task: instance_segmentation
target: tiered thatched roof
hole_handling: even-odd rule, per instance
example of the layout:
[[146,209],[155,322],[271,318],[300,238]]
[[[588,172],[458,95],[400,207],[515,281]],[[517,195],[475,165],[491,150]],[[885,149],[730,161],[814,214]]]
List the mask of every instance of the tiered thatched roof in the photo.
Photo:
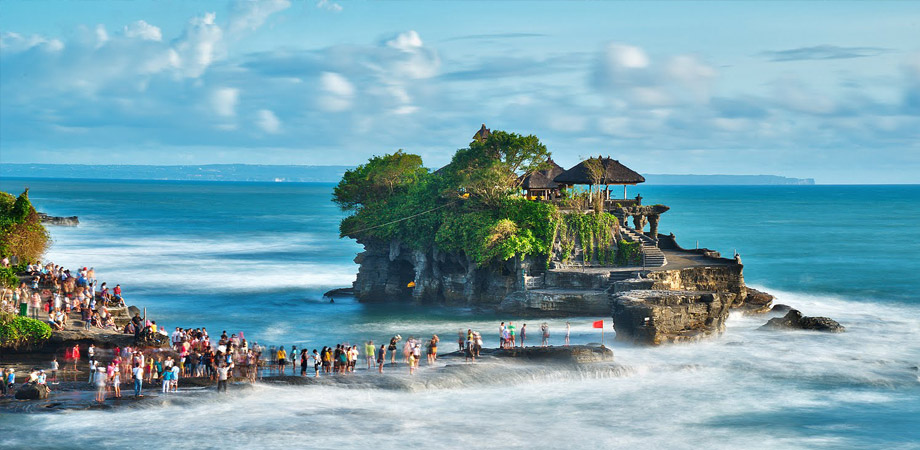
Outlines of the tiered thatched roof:
[[558,165],[550,158],[547,162],[550,166],[549,168],[533,172],[524,178],[521,185],[525,189],[555,189],[559,187],[558,183],[552,180],[565,171],[565,169]]
[[[605,158],[598,157],[604,170],[604,175],[598,184],[605,185],[633,185],[645,182],[645,178],[641,175],[609,157]],[[591,185],[595,183],[587,166],[587,161],[582,161],[581,163],[557,176],[553,179],[556,183],[568,185],[584,184]]]
[[481,129],[476,132],[473,137],[473,141],[484,142],[491,134],[490,129],[486,128],[485,124],[482,124]]

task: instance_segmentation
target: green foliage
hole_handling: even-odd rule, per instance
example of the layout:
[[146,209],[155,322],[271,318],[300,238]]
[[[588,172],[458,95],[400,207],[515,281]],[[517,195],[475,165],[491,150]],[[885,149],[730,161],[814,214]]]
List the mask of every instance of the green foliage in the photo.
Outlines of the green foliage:
[[463,252],[480,267],[494,261],[505,261],[517,255],[535,255],[549,258],[555,233],[555,223],[559,214],[557,209],[551,204],[529,201],[520,197],[504,199],[498,207],[484,208],[474,202],[446,212],[442,224],[435,237],[435,243],[444,250]]
[[5,313],[0,313],[0,348],[13,348],[17,349],[36,345],[50,338],[52,333],[51,327],[47,324],[41,321]]
[[637,242],[628,242],[624,240],[620,240],[618,243],[618,250],[616,256],[616,264],[620,266],[629,266],[638,265],[642,263],[641,243]]
[[24,260],[37,260],[44,252],[50,242],[50,237],[40,220],[38,215],[28,198],[28,188],[14,200],[11,194],[0,193],[0,256],[14,255]]
[[521,175],[546,168],[550,154],[546,147],[533,135],[524,136],[517,134],[496,130],[483,142],[473,141],[468,148],[458,150],[453,157],[451,162],[444,170],[445,179],[449,185],[470,193],[488,205],[496,206],[504,199],[515,193],[521,182]]
[[371,158],[367,163],[345,172],[342,179],[334,189],[333,194],[333,201],[344,210],[354,210],[360,207],[386,201],[398,193],[403,192],[427,174],[427,170],[422,166],[422,160],[420,156],[406,153],[401,150],[394,153]]
[[19,279],[16,275],[16,269],[9,267],[0,267],[0,287],[11,288],[15,288],[20,284]]
[[612,264],[616,253],[616,248],[612,246],[614,239],[614,234],[618,224],[616,217],[608,213],[600,212],[585,214],[576,212],[563,215],[561,220],[557,225],[557,233],[562,249],[561,261],[566,262],[572,257],[577,242],[581,245],[583,252],[583,262],[588,263],[595,261],[601,264]]

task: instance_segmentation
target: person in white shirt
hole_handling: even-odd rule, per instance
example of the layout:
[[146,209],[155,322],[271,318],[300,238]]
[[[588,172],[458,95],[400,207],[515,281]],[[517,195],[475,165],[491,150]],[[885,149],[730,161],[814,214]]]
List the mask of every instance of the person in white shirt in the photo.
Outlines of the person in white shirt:
[[134,393],[135,397],[142,397],[143,395],[141,394],[144,371],[141,365],[137,363],[135,363],[132,373],[134,384]]

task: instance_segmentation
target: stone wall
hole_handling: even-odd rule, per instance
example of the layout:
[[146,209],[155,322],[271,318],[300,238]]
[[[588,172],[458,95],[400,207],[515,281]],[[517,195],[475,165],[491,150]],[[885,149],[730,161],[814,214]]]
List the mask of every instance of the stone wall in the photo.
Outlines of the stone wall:
[[613,297],[611,311],[617,340],[656,345],[664,343],[699,339],[703,337],[722,332],[732,301],[722,294],[714,292],[645,290],[622,293]]

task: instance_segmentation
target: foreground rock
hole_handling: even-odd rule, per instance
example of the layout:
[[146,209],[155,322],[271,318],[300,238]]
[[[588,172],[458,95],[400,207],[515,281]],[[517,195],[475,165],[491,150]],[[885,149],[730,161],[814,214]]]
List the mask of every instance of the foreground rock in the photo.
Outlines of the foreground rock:
[[827,332],[844,332],[846,328],[835,321],[826,317],[813,317],[803,316],[801,312],[792,308],[786,315],[780,318],[774,318],[769,320],[761,329],[770,329],[774,330],[793,329],[811,330]]
[[612,350],[606,347],[598,345],[576,345],[578,346],[558,347],[531,347],[507,349],[496,349],[489,351],[483,350],[483,354],[490,354],[497,357],[504,358],[521,358],[533,361],[583,364],[609,361],[613,361],[614,356]]
[[40,220],[43,224],[57,225],[62,226],[75,226],[79,225],[79,221],[77,216],[64,217],[60,217],[50,216],[44,213],[38,213]]
[[617,340],[646,344],[657,345],[668,342],[676,342],[694,340],[724,331],[724,323],[728,316],[732,298],[716,292],[649,290],[635,290],[618,294],[613,300],[612,314]]
[[15,398],[21,400],[39,400],[48,399],[51,390],[45,385],[34,383],[27,383],[15,391]]

